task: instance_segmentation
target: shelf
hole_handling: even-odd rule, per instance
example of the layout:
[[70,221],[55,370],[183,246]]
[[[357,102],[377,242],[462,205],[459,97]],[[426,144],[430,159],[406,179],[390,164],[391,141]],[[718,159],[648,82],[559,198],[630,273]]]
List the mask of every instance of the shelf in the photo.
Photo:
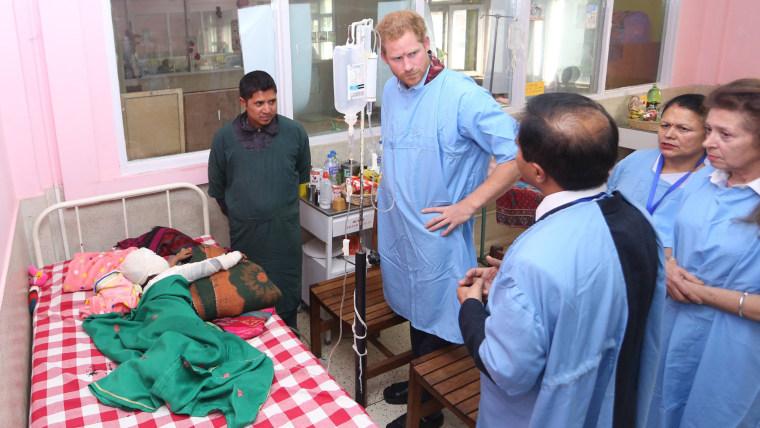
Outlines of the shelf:
[[[330,278],[333,278],[344,273],[347,267],[349,273],[353,272],[355,263],[355,256],[351,254],[348,258],[338,257],[333,257],[331,263],[331,267]],[[314,263],[320,266],[322,269],[326,269],[327,266],[326,259],[322,258],[315,258],[305,255],[304,256],[304,260],[309,259]]]
[[[324,210],[310,203],[302,198],[300,202],[300,225],[315,237],[324,247],[318,251],[312,243],[309,244],[309,253],[302,252],[302,276],[303,280],[302,299],[308,301],[309,285],[342,276],[346,271],[350,273],[354,272],[354,256],[325,258],[318,255],[336,254],[332,250],[339,248],[341,244],[334,245],[333,238],[343,237],[345,233],[354,234],[359,231],[359,208],[348,211],[335,212],[331,209]],[[371,241],[371,230],[374,225],[375,214],[373,206],[363,208],[363,224],[362,228],[364,243]],[[365,244],[365,251],[369,251]],[[313,257],[314,253],[318,257]]]

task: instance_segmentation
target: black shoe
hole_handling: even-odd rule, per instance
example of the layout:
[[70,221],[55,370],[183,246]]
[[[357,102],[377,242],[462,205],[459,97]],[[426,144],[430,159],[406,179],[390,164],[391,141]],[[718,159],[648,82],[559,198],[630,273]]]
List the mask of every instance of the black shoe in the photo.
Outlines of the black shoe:
[[386,403],[391,404],[407,404],[408,388],[409,383],[410,382],[406,381],[395,383],[387,387],[383,391],[383,397]]
[[[419,428],[438,428],[442,426],[444,421],[444,417],[441,411],[438,411],[426,417],[420,418]],[[406,422],[407,414],[405,413],[387,425],[386,428],[406,428]]]

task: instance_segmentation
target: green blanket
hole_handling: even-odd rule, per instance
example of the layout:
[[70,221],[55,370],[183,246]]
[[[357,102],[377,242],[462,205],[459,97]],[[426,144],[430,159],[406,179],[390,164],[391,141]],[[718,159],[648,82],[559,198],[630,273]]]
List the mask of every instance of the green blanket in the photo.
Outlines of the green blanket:
[[103,404],[126,409],[153,412],[164,403],[173,413],[203,416],[214,410],[223,411],[229,427],[239,427],[252,423],[269,393],[274,373],[272,361],[264,354],[233,334],[223,332],[201,320],[192,307],[187,281],[182,276],[170,276],[152,285],[144,295],[137,308],[127,315],[112,313],[88,316],[83,323],[84,330],[90,335],[97,348],[105,355],[120,364],[114,371],[104,378],[89,385],[90,390]]

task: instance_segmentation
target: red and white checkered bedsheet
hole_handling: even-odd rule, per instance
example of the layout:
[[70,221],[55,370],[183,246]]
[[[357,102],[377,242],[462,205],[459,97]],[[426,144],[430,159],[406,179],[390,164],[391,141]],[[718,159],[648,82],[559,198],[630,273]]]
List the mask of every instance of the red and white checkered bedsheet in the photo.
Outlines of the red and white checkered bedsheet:
[[[30,416],[29,422],[31,428],[42,427],[221,427],[226,426],[225,417],[218,411],[203,417],[192,417],[172,414],[164,405],[154,413],[122,410],[100,404],[87,387],[92,381],[104,377],[118,365],[99,352],[82,328],[82,323],[78,316],[78,309],[84,306],[86,292],[62,293],[62,283],[70,264],[66,261],[43,268],[52,277],[42,288],[33,318],[33,344]],[[275,372],[269,397],[260,410],[253,427],[372,427],[376,426],[363,408],[357,404],[275,314],[270,318],[262,335],[248,341],[251,345],[264,352],[273,360]],[[206,236],[198,239],[209,244],[216,244],[212,237]]]

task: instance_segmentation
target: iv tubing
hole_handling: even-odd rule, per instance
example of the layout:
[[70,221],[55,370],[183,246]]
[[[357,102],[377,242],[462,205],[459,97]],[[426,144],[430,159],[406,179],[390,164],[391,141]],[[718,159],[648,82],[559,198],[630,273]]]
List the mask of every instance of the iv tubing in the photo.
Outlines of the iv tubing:
[[[371,199],[372,207],[377,211],[384,212],[388,212],[394,207],[395,203],[395,199],[391,192],[391,205],[388,209],[384,210],[380,210],[376,203],[375,199]],[[367,115],[368,117],[368,123],[370,135],[374,144],[374,137],[372,129],[371,114],[371,102],[369,107],[368,105]],[[380,166],[380,177],[382,177],[385,163],[385,159],[384,159]],[[379,195],[379,184],[377,191]]]

